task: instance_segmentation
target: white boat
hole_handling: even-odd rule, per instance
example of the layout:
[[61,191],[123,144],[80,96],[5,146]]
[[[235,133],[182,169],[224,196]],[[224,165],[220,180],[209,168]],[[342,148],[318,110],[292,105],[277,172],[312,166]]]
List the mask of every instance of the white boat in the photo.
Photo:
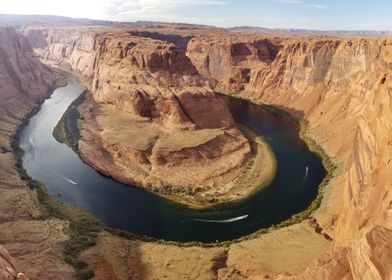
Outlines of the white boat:
[[68,178],[64,177],[60,175],[59,176],[60,178],[66,181],[71,184],[76,186],[77,184],[78,186],[78,183]]
[[309,170],[308,166],[306,166],[305,169],[305,173],[304,180],[308,178]]
[[220,220],[213,220],[197,219],[193,219],[194,221],[198,221],[210,223],[229,223],[244,219],[245,219],[249,216],[247,215],[243,215],[241,216],[240,216],[228,219]]

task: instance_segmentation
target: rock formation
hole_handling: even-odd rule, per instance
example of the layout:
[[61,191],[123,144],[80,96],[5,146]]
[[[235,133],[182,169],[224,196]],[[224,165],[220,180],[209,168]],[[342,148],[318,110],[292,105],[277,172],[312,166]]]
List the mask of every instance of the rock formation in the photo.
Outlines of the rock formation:
[[[73,279],[74,271],[64,260],[62,254],[64,243],[69,237],[63,233],[67,226],[66,221],[37,219],[43,214],[35,190],[31,190],[25,181],[21,179],[16,169],[16,164],[11,145],[12,139],[17,129],[22,123],[27,114],[47,96],[48,92],[55,84],[55,73],[40,62],[33,52],[26,38],[18,34],[11,28],[0,28],[0,164],[0,244],[5,247],[0,247],[0,279],[27,279],[18,271],[22,271],[32,279]],[[13,260],[4,248],[6,248],[14,258]]]
[[[200,34],[192,29],[192,38],[188,43],[186,55],[178,54],[182,61],[173,62],[173,45],[152,39],[138,38],[141,42],[150,42],[167,55],[155,57],[147,50],[148,56],[132,53],[125,44],[118,45],[117,30],[112,30],[102,37],[90,28],[80,33],[70,28],[57,32],[49,28],[28,36],[43,60],[77,70],[89,79],[94,90],[93,98],[100,103],[100,111],[116,117],[132,116],[139,126],[143,122],[153,125],[158,124],[166,131],[197,131],[197,124],[188,117],[182,101],[189,93],[210,95],[213,89],[283,108],[308,121],[306,135],[317,141],[338,166],[338,170],[326,188],[321,207],[312,215],[321,231],[333,238],[332,242],[328,241],[307,222],[274,231],[227,247],[207,249],[188,248],[115,238],[109,234],[102,235],[97,245],[84,253],[83,258],[98,271],[103,280],[107,275],[122,279],[128,278],[127,272],[137,273],[146,279],[162,277],[185,267],[194,267],[195,259],[204,265],[188,273],[196,273],[206,268],[206,263],[213,264],[204,275],[204,279],[261,279],[265,277],[276,279],[391,279],[392,199],[391,187],[392,137],[391,131],[392,113],[391,94],[392,42],[390,38],[306,37],[278,37],[271,35],[248,34],[244,35],[215,30],[213,34]],[[94,134],[100,122],[105,122],[105,114],[96,115],[91,111],[93,121],[86,129],[85,141]],[[123,75],[120,65],[132,62],[132,80],[126,88]],[[2,217],[2,222],[17,215],[27,217],[27,212],[0,204],[10,216]],[[139,93],[130,99],[113,98],[108,92],[121,96],[124,89]],[[178,156],[174,153],[156,153],[154,160]],[[220,124],[228,135],[231,126]],[[173,34],[183,34],[184,30],[172,29]],[[132,54],[135,59],[125,61],[124,56]],[[187,89],[183,92],[171,89],[178,86]],[[143,162],[143,154],[131,155]],[[155,253],[165,255],[165,259],[156,259]],[[7,169],[2,165],[0,170],[13,170],[11,163]],[[188,256],[179,261],[177,257],[182,253]],[[180,75],[177,69],[183,69],[187,75]],[[162,109],[172,113],[160,116]],[[106,52],[107,43],[113,48]],[[112,152],[121,150],[118,145]],[[102,73],[96,69],[102,67]],[[146,106],[152,102],[155,106]]]
[[21,280],[28,280],[28,278],[22,273],[17,270],[15,262],[4,247],[0,246],[0,279],[8,280],[12,280],[16,279]]
[[[188,46],[188,55],[206,76],[214,80],[219,90],[233,93],[240,89],[242,97],[283,108],[309,121],[308,136],[316,140],[335,161],[339,168],[339,173],[328,186],[323,204],[315,216],[321,226],[333,236],[333,243],[337,253],[331,257],[335,262],[323,261],[312,267],[312,275],[307,271],[307,277],[312,278],[325,277],[332,280],[338,274],[337,267],[348,277],[359,278],[366,275],[367,279],[387,279],[391,277],[391,266],[387,265],[391,250],[390,245],[382,241],[390,238],[392,226],[391,221],[391,207],[392,199],[390,189],[391,182],[392,142],[391,126],[392,122],[391,102],[392,86],[390,74],[392,66],[392,41],[388,38],[283,38],[276,44],[268,38],[262,51],[265,55],[255,56],[255,43],[243,43],[241,52],[236,51],[240,34],[233,40],[211,38],[193,39]],[[239,67],[246,76],[237,74]],[[225,69],[221,74],[214,69]],[[227,61],[223,66],[217,62]],[[233,89],[233,84],[241,87]],[[380,250],[385,252],[378,256]]]
[[[297,37],[279,38],[256,35],[245,36],[237,34],[218,37],[220,36],[197,36],[188,43],[187,55],[200,74],[207,78],[215,90],[236,94],[254,101],[270,104],[289,111],[296,116],[305,118],[309,123],[307,135],[317,141],[338,166],[338,172],[327,187],[322,206],[314,215],[321,228],[333,238],[333,250],[314,262],[299,278],[327,278],[332,279],[337,277],[360,278],[364,275],[369,279],[387,279],[391,277],[390,255],[392,250],[389,243],[392,228],[391,219],[391,207],[392,199],[389,188],[391,184],[390,167],[392,160],[392,137],[391,132],[392,115],[391,96],[392,86],[390,76],[392,61],[392,41],[388,38],[321,38]],[[233,261],[232,267],[251,277],[251,269],[243,270]],[[257,272],[261,268],[254,268]]]
[[260,36],[243,36],[227,34],[219,36],[195,37],[188,43],[187,55],[191,60],[200,73],[209,78],[215,90],[223,90],[229,92],[239,92],[245,90],[246,86],[251,82],[251,75],[254,75],[255,70],[268,69],[269,66],[275,59],[281,46],[281,39],[260,38]]
[[[29,27],[24,32],[45,62],[78,72],[88,81],[91,96],[81,108],[84,120],[81,126],[81,138],[79,148],[82,157],[98,170],[122,182],[148,188],[161,194],[178,197],[193,206],[232,200],[231,190],[236,186],[231,182],[245,172],[252,156],[249,143],[237,128],[223,99],[215,95],[207,78],[203,77],[187,56],[184,49],[166,41],[153,39],[151,33],[146,33],[149,37],[133,36],[121,29],[110,32],[87,28],[76,31],[70,28],[34,29]],[[241,199],[258,185],[252,185],[246,193],[234,199]],[[174,40],[178,39],[184,45],[183,37],[167,36]]]
[[10,28],[0,28],[0,96],[1,100],[0,107],[0,115],[3,123],[0,128],[0,147],[4,150],[10,150],[9,140],[16,126],[12,126],[17,118],[22,117],[29,111],[31,106],[44,98],[49,86],[53,83],[52,79],[52,75],[48,68],[39,61],[33,52],[26,38],[16,34],[14,29]]

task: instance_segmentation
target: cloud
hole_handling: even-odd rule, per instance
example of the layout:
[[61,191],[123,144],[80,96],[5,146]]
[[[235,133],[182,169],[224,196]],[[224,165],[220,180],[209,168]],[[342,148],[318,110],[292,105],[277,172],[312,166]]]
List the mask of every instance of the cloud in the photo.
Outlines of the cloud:
[[271,0],[271,1],[280,3],[293,4],[300,4],[304,2],[301,0]]
[[88,18],[101,19],[103,16],[101,12],[103,7],[109,2],[106,0],[69,0],[65,1],[43,0],[11,0],[13,1],[5,0],[0,0],[0,13],[17,14],[36,14],[57,15],[75,17],[81,17]]
[[104,9],[104,13],[111,19],[118,20],[128,20],[144,18],[145,19],[153,18],[155,20],[160,20],[169,18],[175,16],[172,14],[168,14],[178,8],[202,6],[206,6],[223,5],[227,4],[227,0],[200,0],[196,1],[192,0],[114,0]]
[[312,4],[314,5],[307,5],[307,7],[313,8],[321,10],[325,10],[330,8],[326,5],[316,4]]
[[312,8],[316,9],[323,10],[329,9],[329,6],[321,4],[308,4],[307,5],[306,0],[268,0],[270,1],[279,3],[290,4],[296,4],[305,7]]

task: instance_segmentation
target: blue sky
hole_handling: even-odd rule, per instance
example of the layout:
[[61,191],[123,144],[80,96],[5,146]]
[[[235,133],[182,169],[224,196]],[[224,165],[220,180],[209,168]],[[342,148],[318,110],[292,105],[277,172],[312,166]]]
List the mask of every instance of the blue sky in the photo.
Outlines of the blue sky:
[[329,30],[392,30],[392,1],[382,0],[274,0],[132,0],[33,0],[0,0],[0,13],[31,14],[48,14],[99,19],[130,21],[143,20],[181,22],[208,24],[225,27],[248,25],[275,28],[299,28]]

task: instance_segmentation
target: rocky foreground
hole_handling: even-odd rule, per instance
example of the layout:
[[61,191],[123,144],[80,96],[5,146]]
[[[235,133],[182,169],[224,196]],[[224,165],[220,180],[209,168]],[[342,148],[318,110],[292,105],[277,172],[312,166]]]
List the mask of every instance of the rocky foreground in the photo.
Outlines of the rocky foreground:
[[[44,62],[56,63],[85,75],[95,88],[92,101],[100,103],[99,114],[94,116],[95,122],[85,128],[84,142],[92,135],[104,139],[104,131],[97,132],[99,125],[105,122],[105,112],[132,115],[139,126],[149,117],[149,125],[159,124],[164,130],[194,132],[198,130],[193,119],[178,113],[188,111],[183,109],[188,94],[200,94],[199,88],[207,97],[215,90],[276,106],[308,121],[307,135],[318,142],[339,168],[326,187],[321,207],[313,214],[313,220],[269,232],[245,241],[213,248],[185,247],[126,239],[105,232],[101,233],[95,246],[83,252],[81,256],[95,272],[95,279],[266,279],[390,279],[392,275],[392,194],[391,190],[392,134],[392,80],[390,75],[392,66],[392,39],[385,37],[364,38],[326,37],[274,36],[266,34],[241,34],[218,29],[176,25],[132,27],[132,35],[121,37],[125,28],[108,30],[102,29],[99,34],[115,34],[103,40],[97,33],[97,28],[30,28],[23,31]],[[0,169],[2,209],[0,242],[13,255],[20,270],[33,279],[73,279],[73,269],[62,261],[61,245],[68,237],[60,230],[68,225],[60,220],[32,220],[40,211],[34,192],[25,187],[14,169],[12,156],[8,151],[5,137]],[[2,119],[2,134],[11,133],[20,123],[21,116],[10,118],[4,113]],[[202,128],[212,130],[221,129],[227,135],[232,127],[223,113],[223,122],[217,127]],[[13,78],[13,73],[9,62],[1,64],[1,71]],[[152,158],[171,157],[176,153],[158,150]],[[156,45],[153,53],[148,47],[138,48],[140,42]],[[50,254],[51,260],[49,267],[42,267],[43,261]],[[6,79],[0,85],[17,84],[15,79]],[[104,52],[102,62],[95,60],[96,52]],[[161,86],[170,85],[170,92],[162,92]],[[104,41],[107,49],[95,43],[97,39]],[[7,29],[9,38],[21,38]],[[173,90],[176,86],[187,90],[183,93]],[[9,96],[20,96],[20,92],[16,90]],[[24,95],[19,100],[32,100]],[[125,74],[130,66],[132,75]],[[242,135],[234,143],[243,141]],[[28,54],[32,56],[30,48],[26,47]],[[149,142],[142,138],[141,145]],[[94,66],[102,69],[96,72]]]

